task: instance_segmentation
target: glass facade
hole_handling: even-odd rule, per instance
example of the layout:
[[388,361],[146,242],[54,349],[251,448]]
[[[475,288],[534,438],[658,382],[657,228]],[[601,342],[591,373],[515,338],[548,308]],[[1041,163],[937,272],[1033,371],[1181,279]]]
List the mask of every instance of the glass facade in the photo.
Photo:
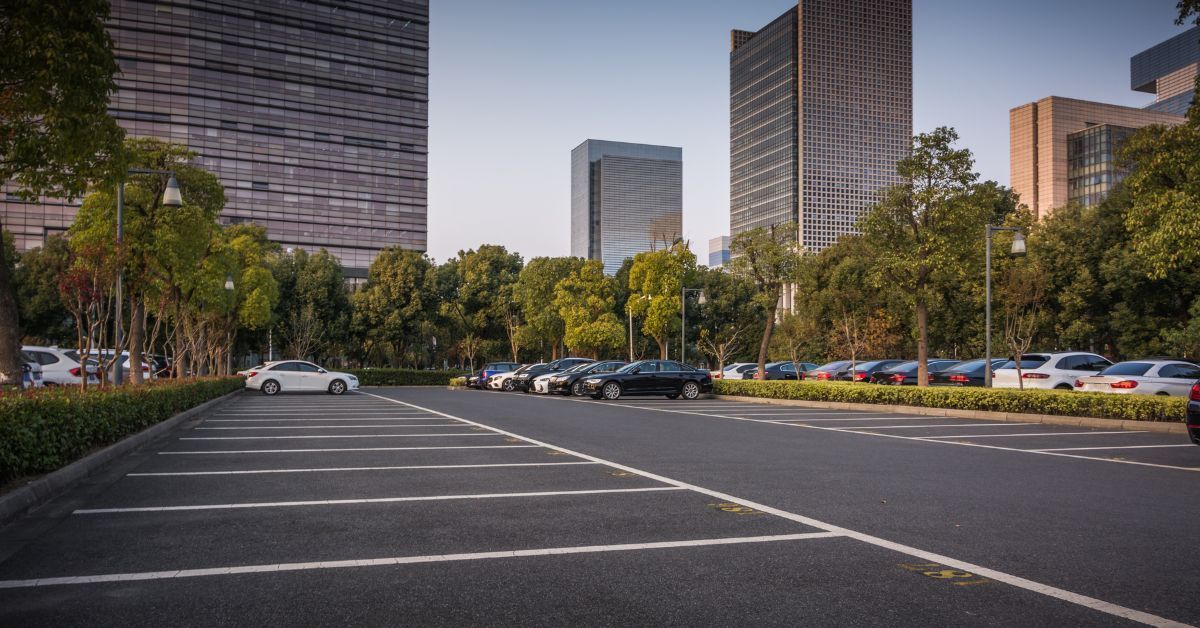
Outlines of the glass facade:
[[800,0],[797,6],[757,32],[732,31],[730,61],[731,121],[731,233],[791,221],[798,223],[800,243],[813,252],[833,244],[843,234],[854,233],[857,221],[878,199],[879,190],[899,182],[894,165],[908,153],[912,131],[912,0]]
[[571,255],[579,257],[602,260],[606,274],[615,274],[625,260],[639,253],[669,246],[682,235],[682,148],[596,140],[587,140],[572,150],[571,231]]
[[[152,136],[186,145],[198,154],[197,164],[215,173],[225,186],[227,201],[222,222],[262,224],[272,239],[288,247],[327,250],[340,257],[349,277],[362,276],[378,250],[389,245],[424,251],[426,247],[428,111],[428,0],[351,0],[334,4],[295,0],[197,0],[184,4],[113,0],[110,28],[121,73],[109,110],[132,136]],[[20,232],[26,248],[40,244],[48,231],[64,229],[75,215],[73,205],[48,202],[4,205],[6,227]]]
[[1118,167],[1114,158],[1115,150],[1137,129],[1105,124],[1092,127],[1067,135],[1068,184],[1068,202],[1077,203],[1084,206],[1098,205],[1126,174],[1126,170]]
[[731,258],[730,249],[730,236],[720,236],[715,238],[710,239],[708,250],[708,266],[711,268],[719,268],[729,263]]
[[1130,65],[1131,89],[1156,95],[1156,101],[1146,109],[1184,116],[1193,103],[1196,77],[1200,72],[1200,25],[1181,33],[1132,57]]

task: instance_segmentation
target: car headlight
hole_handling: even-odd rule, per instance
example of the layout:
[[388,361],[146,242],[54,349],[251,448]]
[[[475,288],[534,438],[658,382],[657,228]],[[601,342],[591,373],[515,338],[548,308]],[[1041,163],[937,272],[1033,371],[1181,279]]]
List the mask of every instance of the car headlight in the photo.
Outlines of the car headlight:
[[593,384],[597,384],[601,382],[601,378],[591,378],[587,380],[586,379],[586,383]]

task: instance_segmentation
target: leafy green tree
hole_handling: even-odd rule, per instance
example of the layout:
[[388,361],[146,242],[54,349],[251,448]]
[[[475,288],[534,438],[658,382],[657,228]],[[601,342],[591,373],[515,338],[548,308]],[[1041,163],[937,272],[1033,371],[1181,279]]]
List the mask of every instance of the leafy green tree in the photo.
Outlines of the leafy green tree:
[[695,328],[688,330],[689,338],[696,338],[701,351],[713,359],[715,368],[722,368],[725,363],[747,353],[755,338],[762,335],[763,313],[761,305],[754,300],[755,286],[746,279],[718,269],[700,268],[695,272],[705,297],[705,303],[699,306],[693,316],[692,310],[693,306],[689,306],[689,323],[695,322]]
[[58,278],[65,274],[71,262],[68,242],[63,235],[57,234],[48,238],[45,246],[32,249],[21,256],[14,275],[17,299],[25,335],[50,343],[68,343],[74,339],[74,325],[68,316],[57,286]]
[[343,349],[351,322],[352,309],[341,264],[337,258],[323,249],[313,255],[302,249],[296,249],[277,258],[271,268],[279,287],[280,296],[273,319],[279,326],[284,344],[290,357],[303,358],[311,356],[320,361],[336,350]]
[[[109,94],[117,89],[113,78],[118,69],[105,26],[110,6],[106,0],[6,0],[0,16],[0,181],[15,181],[31,198],[43,194],[79,198],[90,183],[113,178],[123,167],[120,157],[123,132],[107,112]],[[0,386],[20,386],[20,323],[13,293],[7,252],[0,248]]]
[[679,327],[683,281],[695,271],[695,257],[685,242],[678,242],[669,248],[635,254],[629,273],[630,298],[627,303],[633,315],[643,318],[642,330],[644,334],[654,339],[658,345],[661,359],[666,359],[668,355],[668,337]]
[[1190,18],[1194,16],[1194,23],[1200,26],[1200,0],[1178,0],[1177,7],[1179,14],[1175,22],[1175,24],[1182,25]]
[[794,222],[749,230],[733,236],[731,243],[732,260],[730,265],[733,273],[753,283],[756,290],[755,300],[765,311],[764,325],[757,358],[759,371],[764,371],[784,286],[796,280],[800,261],[800,250],[797,241],[798,231]]
[[384,343],[390,346],[394,361],[400,361],[414,345],[425,345],[424,334],[437,311],[436,273],[432,263],[423,253],[395,248],[382,250],[371,264],[366,285],[353,295],[355,326],[366,330],[365,338],[372,343]]
[[603,355],[620,347],[623,343],[625,329],[613,311],[616,300],[616,279],[605,276],[602,261],[589,259],[555,286],[554,306],[565,323],[565,342],[576,353],[598,359]]
[[447,262],[453,271],[453,276],[446,278],[446,284],[453,292],[444,303],[446,314],[452,318],[459,330],[457,337],[471,340],[460,347],[470,354],[472,369],[475,356],[480,352],[496,355],[507,353],[514,328],[506,323],[512,304],[512,285],[516,283],[523,265],[519,254],[509,253],[505,247],[497,245],[481,245],[478,250],[460,251],[457,258]]
[[561,281],[578,272],[585,262],[582,258],[568,257],[538,257],[530,260],[522,269],[514,286],[514,299],[523,313],[530,341],[550,346],[552,359],[560,358],[559,349],[566,333],[564,320],[557,307],[547,307],[555,298],[555,288]]
[[914,311],[917,338],[918,386],[927,386],[929,347],[929,309],[940,272],[974,259],[985,226],[991,217],[988,206],[974,199],[971,193],[978,175],[973,171],[973,160],[969,150],[953,147],[959,136],[953,129],[941,127],[928,134],[920,134],[914,138],[911,154],[896,164],[901,183],[886,190],[881,200],[860,223],[864,238],[875,252],[875,285],[891,285],[908,295]]

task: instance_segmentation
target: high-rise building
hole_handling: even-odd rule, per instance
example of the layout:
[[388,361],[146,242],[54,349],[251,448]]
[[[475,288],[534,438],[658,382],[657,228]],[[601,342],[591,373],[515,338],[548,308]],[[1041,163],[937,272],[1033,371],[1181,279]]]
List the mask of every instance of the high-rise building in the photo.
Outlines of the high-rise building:
[[1164,112],[1052,96],[1010,110],[1010,158],[1011,184],[1021,203],[1027,205],[1039,219],[1072,200],[1091,205],[1099,202],[1122,175],[1115,162],[1114,151],[1130,130],[1154,124],[1180,124],[1184,117]]
[[[265,226],[270,238],[286,246],[314,251],[323,247],[340,258],[350,277],[361,277],[379,249],[392,246],[424,251],[427,239],[427,168],[429,0],[345,0],[335,3],[257,0],[192,0],[184,4],[113,0],[109,28],[121,73],[109,109],[131,136],[153,136],[185,145],[198,154],[197,164],[216,174],[225,187],[227,202],[221,217],[225,223],[255,223]],[[40,245],[48,234],[68,228],[78,205],[52,199],[20,204],[7,195],[0,205],[6,227],[14,231],[22,249]]]
[[912,132],[912,0],[799,0],[797,5],[758,31],[732,30],[730,60],[730,144],[731,166],[730,233],[734,235],[757,227],[797,222],[800,243],[809,250],[820,250],[834,243],[840,235],[854,232],[857,221],[877,201],[880,190],[898,182],[896,163],[908,153]]
[[731,258],[730,247],[730,236],[719,236],[709,240],[708,255],[708,266],[711,268],[719,268],[729,263]]
[[616,274],[624,260],[642,252],[668,247],[682,235],[682,148],[588,139],[571,151],[571,255],[603,261],[605,273]]
[[1131,58],[1131,90],[1156,94],[1156,101],[1146,109],[1186,116],[1188,108],[1193,104],[1197,77],[1200,73],[1200,25],[1177,35],[1136,55]]

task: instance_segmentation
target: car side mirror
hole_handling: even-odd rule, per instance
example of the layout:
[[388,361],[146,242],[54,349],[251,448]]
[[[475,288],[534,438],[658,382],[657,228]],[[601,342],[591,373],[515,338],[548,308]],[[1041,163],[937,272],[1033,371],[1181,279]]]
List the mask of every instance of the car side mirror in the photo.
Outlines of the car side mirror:
[[322,374],[325,374],[329,372],[325,369],[321,368],[318,372]]

